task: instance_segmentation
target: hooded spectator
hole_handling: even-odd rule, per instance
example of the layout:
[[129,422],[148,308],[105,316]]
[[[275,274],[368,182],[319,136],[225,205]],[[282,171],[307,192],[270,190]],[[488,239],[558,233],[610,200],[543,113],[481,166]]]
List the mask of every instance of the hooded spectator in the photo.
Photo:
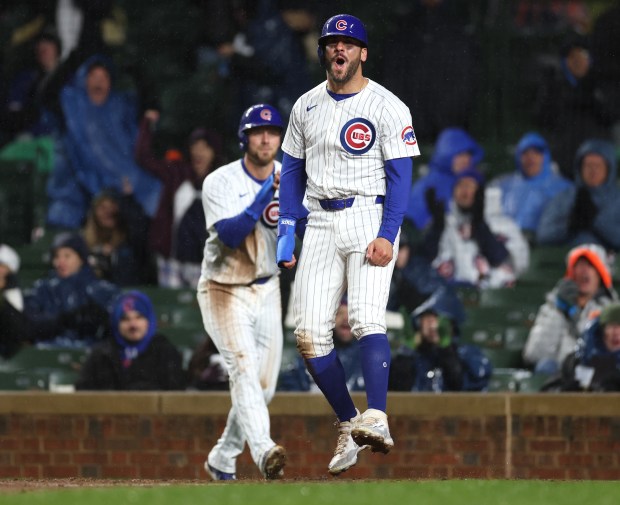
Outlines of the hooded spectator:
[[562,191],[572,186],[571,182],[554,172],[549,147],[544,138],[535,132],[527,132],[518,142],[515,153],[515,161],[516,169],[514,173],[501,176],[490,182],[489,188],[498,188],[501,192],[501,203],[504,214],[513,219],[523,232],[535,234],[541,216],[546,204],[556,195]]
[[495,288],[513,285],[518,275],[526,270],[529,264],[529,245],[514,221],[486,205],[484,182],[482,175],[476,170],[468,169],[457,174],[452,197],[449,203],[449,211],[445,214],[443,203],[436,199],[434,188],[429,188],[426,196],[428,208],[433,210],[431,223],[425,232],[421,250],[425,251],[426,259],[448,283],[462,284],[484,288]]
[[186,382],[185,373],[182,368],[182,357],[178,350],[162,335],[157,332],[157,317],[151,301],[143,292],[131,291],[120,296],[113,305],[110,321],[112,338],[108,339],[95,347],[83,367],[76,385],[77,390],[139,390],[143,391],[160,390],[181,390],[185,388]]
[[125,178],[134,189],[134,196],[148,216],[154,215],[159,200],[160,182],[140,168],[134,161],[134,146],[137,133],[137,112],[135,99],[128,94],[117,91],[113,88],[112,66],[106,58],[94,55],[80,66],[73,80],[63,88],[60,94],[60,100],[64,121],[62,140],[57,149],[54,169],[48,182],[47,189],[49,200],[47,220],[49,225],[62,228],[77,229],[83,224],[91,199],[103,190],[112,188],[122,192]]
[[483,158],[483,150],[478,144],[465,130],[458,128],[447,128],[441,132],[437,139],[434,151],[429,164],[429,173],[414,183],[405,217],[412,222],[419,230],[423,229],[431,219],[431,215],[426,203],[425,196],[427,189],[431,188],[435,190],[435,198],[443,204],[447,211],[457,174],[465,170],[476,168]]
[[536,238],[539,244],[574,245],[586,243],[597,243],[608,249],[620,252],[620,191],[617,186],[617,172],[614,146],[609,142],[593,139],[583,143],[577,152],[574,165],[575,175],[575,186],[567,189],[560,193],[545,207],[538,226]]

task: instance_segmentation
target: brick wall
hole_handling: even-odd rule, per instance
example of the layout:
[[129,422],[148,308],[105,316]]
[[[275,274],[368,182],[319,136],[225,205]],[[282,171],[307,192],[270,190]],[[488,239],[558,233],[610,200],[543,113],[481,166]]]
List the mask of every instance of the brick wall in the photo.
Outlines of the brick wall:
[[[485,478],[620,479],[620,395],[527,395],[475,394],[431,395],[391,394],[388,407],[392,433],[397,447],[388,455],[361,453],[358,465],[345,474],[343,478]],[[100,478],[199,479],[207,478],[201,464],[223,428],[230,403],[226,393],[99,393],[95,394],[5,393],[0,395],[0,478],[27,478],[94,477]],[[278,394],[270,406],[273,438],[286,447],[289,456],[286,477],[331,478],[326,471],[336,440],[333,415],[321,395]],[[246,450],[239,460],[238,476],[260,477]],[[364,396],[355,396],[356,404],[364,408]]]

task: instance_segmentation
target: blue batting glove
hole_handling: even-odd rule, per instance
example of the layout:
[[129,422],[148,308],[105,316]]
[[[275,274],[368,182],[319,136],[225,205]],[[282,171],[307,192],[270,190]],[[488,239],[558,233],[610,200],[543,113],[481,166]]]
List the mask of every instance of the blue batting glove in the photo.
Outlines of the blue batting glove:
[[295,245],[295,236],[296,220],[289,218],[279,218],[278,223],[277,249],[276,256],[276,260],[279,267],[282,268],[283,263],[292,261]]
[[246,213],[256,221],[259,219],[264,209],[271,201],[275,192],[273,185],[275,175],[273,174],[268,178],[267,178],[261,187],[254,200],[245,210]]

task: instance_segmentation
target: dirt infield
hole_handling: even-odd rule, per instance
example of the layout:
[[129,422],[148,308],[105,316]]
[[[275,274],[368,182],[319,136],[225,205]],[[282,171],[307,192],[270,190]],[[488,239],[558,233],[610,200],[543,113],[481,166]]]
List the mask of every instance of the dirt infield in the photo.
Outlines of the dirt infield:
[[116,487],[156,487],[176,485],[203,485],[211,482],[208,480],[164,480],[130,479],[125,480],[119,479],[109,479],[81,478],[78,477],[74,478],[48,479],[0,479],[0,493],[8,493],[42,490],[76,488],[93,488]]

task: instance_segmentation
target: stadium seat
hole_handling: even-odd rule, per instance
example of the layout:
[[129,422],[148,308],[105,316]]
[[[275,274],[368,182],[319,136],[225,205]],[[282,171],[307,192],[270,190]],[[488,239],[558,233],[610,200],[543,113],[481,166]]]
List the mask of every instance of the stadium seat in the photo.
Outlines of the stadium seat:
[[49,390],[49,372],[40,370],[22,371],[12,371],[0,370],[0,390],[9,391],[42,390]]
[[482,350],[492,363],[494,368],[518,368],[522,366],[522,355],[521,350],[498,348],[485,348]]

